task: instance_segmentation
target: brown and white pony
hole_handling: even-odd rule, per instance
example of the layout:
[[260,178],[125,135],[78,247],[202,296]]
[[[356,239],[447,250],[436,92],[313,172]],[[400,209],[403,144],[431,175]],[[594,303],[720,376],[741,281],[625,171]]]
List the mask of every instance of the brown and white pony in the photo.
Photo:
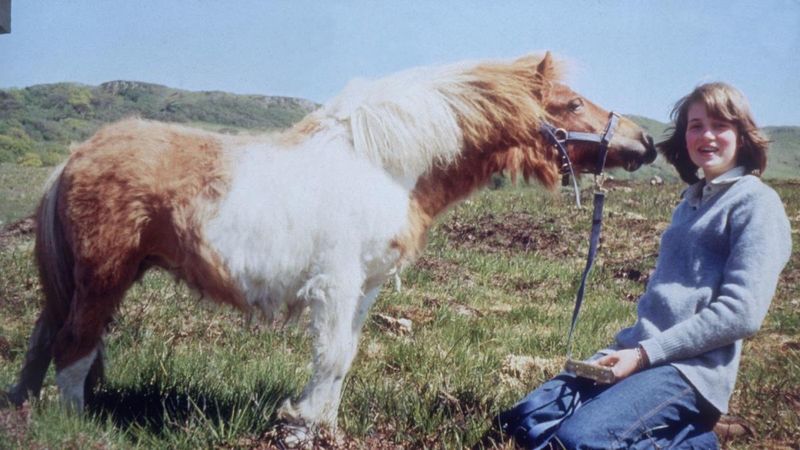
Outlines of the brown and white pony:
[[[559,156],[538,130],[543,120],[568,130],[602,133],[608,113],[561,83],[558,68],[549,53],[505,62],[479,62],[410,70],[380,80],[352,82],[343,93],[283,133],[253,138],[231,137],[179,126],[131,119],[105,127],[73,150],[67,162],[55,172],[37,213],[36,257],[47,302],[36,323],[18,383],[5,395],[15,404],[39,393],[50,360],[55,360],[56,380],[65,404],[82,409],[86,392],[102,368],[101,340],[126,291],[149,267],[158,266],[172,273],[209,298],[248,311],[261,311],[269,317],[310,309],[310,327],[316,339],[312,377],[297,400],[284,402],[281,417],[311,426],[322,423],[335,427],[342,384],[354,357],[362,325],[384,282],[416,258],[424,247],[426,233],[441,212],[486,183],[494,172],[505,171],[553,187],[559,175]],[[656,158],[652,140],[631,121],[622,117],[610,144],[607,165],[634,169]],[[598,145],[577,142],[567,148],[577,171],[594,168]]]

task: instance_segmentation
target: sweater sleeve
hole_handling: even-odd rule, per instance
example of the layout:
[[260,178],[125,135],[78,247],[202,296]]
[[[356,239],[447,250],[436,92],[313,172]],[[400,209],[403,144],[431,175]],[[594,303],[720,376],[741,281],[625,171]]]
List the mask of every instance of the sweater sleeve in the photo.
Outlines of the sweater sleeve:
[[641,342],[652,364],[656,364],[693,357],[744,338],[757,332],[765,317],[775,291],[780,273],[791,255],[791,228],[780,199],[774,191],[767,189],[765,195],[753,195],[730,212],[729,222],[730,230],[730,252],[723,269],[723,277],[717,296],[705,307],[687,319],[677,323],[651,338]]

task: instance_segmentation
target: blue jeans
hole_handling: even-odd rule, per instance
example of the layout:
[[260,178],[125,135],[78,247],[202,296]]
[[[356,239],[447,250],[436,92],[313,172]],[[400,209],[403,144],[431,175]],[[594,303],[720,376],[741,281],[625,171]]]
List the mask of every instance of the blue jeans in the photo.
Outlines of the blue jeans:
[[673,366],[665,365],[646,369],[612,385],[603,385],[565,373],[561,374],[540,386],[511,409],[500,414],[497,420],[502,432],[515,438],[520,445],[526,448],[609,449],[633,448],[638,449],[717,449],[719,445],[712,428],[719,417],[719,412],[703,399]]

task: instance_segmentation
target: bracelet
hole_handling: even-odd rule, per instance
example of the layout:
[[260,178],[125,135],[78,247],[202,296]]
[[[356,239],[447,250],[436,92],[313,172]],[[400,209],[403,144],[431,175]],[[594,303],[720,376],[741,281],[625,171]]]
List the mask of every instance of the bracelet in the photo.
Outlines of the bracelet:
[[649,359],[646,352],[641,345],[636,346],[637,361],[637,365],[636,367],[637,371],[643,370],[649,366]]

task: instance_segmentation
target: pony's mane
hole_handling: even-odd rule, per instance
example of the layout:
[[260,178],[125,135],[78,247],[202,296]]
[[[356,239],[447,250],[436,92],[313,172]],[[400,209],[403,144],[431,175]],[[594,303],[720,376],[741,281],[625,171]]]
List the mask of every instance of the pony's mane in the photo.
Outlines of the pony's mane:
[[475,62],[413,69],[373,81],[357,80],[350,83],[343,92],[295,127],[294,132],[317,132],[326,120],[333,120],[350,128],[354,152],[384,167],[393,175],[415,178],[438,164],[450,164],[465,149],[479,149],[501,145],[507,148],[531,142],[541,119],[547,114],[534,96],[545,84],[561,79],[561,67],[557,66],[543,75],[537,74],[537,67],[543,55],[525,57],[509,62]]

